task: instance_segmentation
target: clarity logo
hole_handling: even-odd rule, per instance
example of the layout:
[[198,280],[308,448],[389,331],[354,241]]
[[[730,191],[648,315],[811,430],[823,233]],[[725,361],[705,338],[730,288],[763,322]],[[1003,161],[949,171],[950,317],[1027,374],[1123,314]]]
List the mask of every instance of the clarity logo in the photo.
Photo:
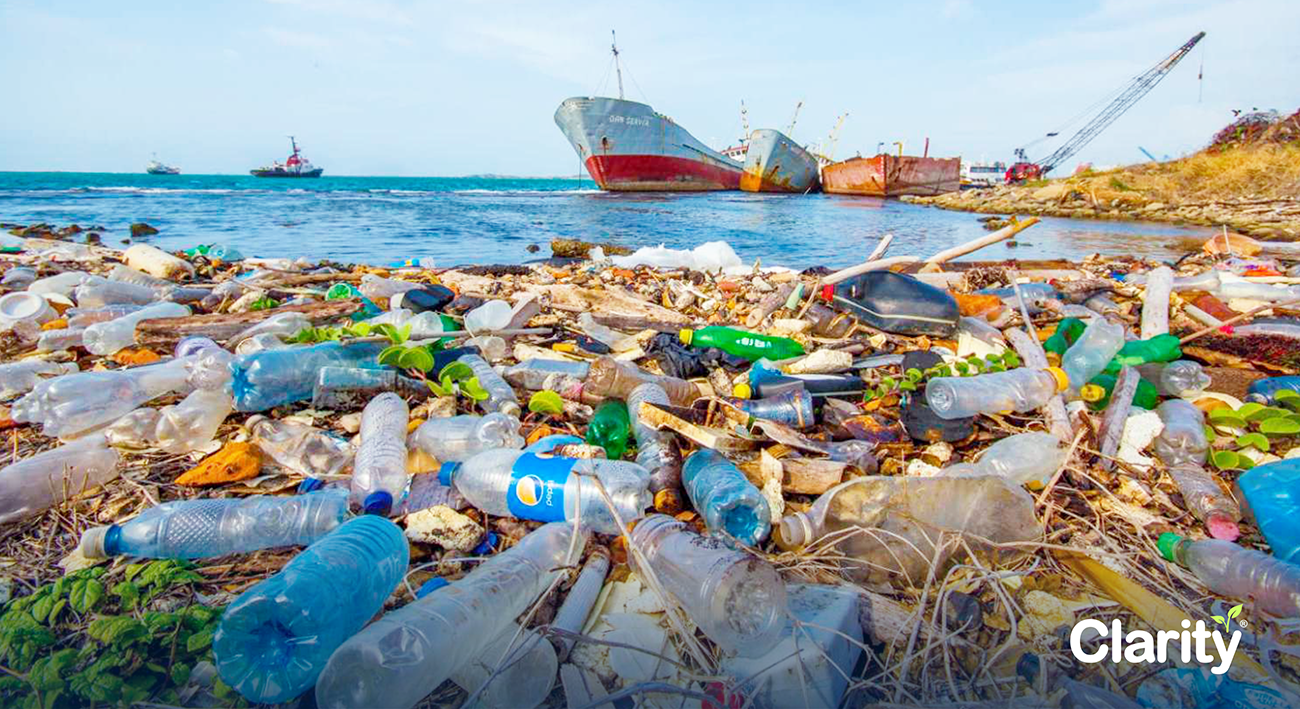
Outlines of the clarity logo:
[[[1207,630],[1205,621],[1197,620],[1194,631],[1190,620],[1184,619],[1182,623],[1183,631],[1159,631],[1155,633],[1139,630],[1124,633],[1121,621],[1115,619],[1109,627],[1101,621],[1093,619],[1083,620],[1074,626],[1070,635],[1070,649],[1076,659],[1086,664],[1100,663],[1108,658],[1113,663],[1124,661],[1131,663],[1165,663],[1169,656],[1168,645],[1170,641],[1177,641],[1182,662],[1189,663],[1193,661],[1208,665],[1219,662],[1210,668],[1213,674],[1222,675],[1230,668],[1241,638],[1241,633],[1232,629],[1230,624],[1241,614],[1242,606],[1238,605],[1227,611],[1227,617],[1213,616],[1214,623],[1223,625],[1223,630]],[[1104,645],[1090,652],[1083,649],[1083,635],[1091,630],[1100,638],[1109,638],[1109,647]],[[1212,640],[1218,655],[1209,653],[1207,643]],[[1245,621],[1237,621],[1244,626]]]

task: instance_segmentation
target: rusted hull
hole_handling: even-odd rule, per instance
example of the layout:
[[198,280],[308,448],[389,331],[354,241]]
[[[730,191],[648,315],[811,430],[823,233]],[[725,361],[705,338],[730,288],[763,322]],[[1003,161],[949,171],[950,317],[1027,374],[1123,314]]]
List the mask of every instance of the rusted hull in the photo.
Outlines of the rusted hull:
[[960,190],[960,158],[935,158],[882,154],[867,158],[855,158],[826,166],[822,170],[821,178],[823,190],[828,193],[892,197],[907,195],[930,196]]
[[788,137],[778,131],[769,129],[759,129],[750,134],[744,170],[740,180],[740,189],[750,192],[806,193],[818,189],[818,162],[813,156]]
[[702,144],[676,123],[643,103],[600,97],[589,98],[579,97],[565,100],[556,111],[555,121],[582,160],[595,182],[601,189],[613,191],[710,191],[739,189],[743,166]]

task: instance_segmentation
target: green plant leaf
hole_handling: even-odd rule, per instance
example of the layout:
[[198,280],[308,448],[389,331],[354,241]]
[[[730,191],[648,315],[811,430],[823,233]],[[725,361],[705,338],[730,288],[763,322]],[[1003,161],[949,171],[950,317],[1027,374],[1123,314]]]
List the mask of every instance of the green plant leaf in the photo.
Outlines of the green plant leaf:
[[53,594],[47,593],[41,596],[32,606],[30,610],[32,616],[40,623],[45,623],[51,612],[56,601],[56,597]]
[[190,636],[186,643],[186,648],[188,652],[194,653],[208,648],[211,644],[214,632],[206,630]]
[[409,340],[412,329],[412,324],[408,322],[401,327],[398,331],[401,343],[405,343]]
[[1221,470],[1247,469],[1249,461],[1243,456],[1233,451],[1215,451],[1211,456],[1211,461],[1215,467]]
[[1280,436],[1300,433],[1300,423],[1288,418],[1271,418],[1265,420],[1260,423],[1260,432],[1267,435],[1276,435]]
[[1009,368],[1021,367],[1022,363],[1019,357],[1014,351],[1008,350],[1003,355],[1003,363]]
[[452,395],[452,392],[448,390],[431,380],[425,380],[426,385],[435,396],[439,397],[443,397]]
[[1226,426],[1236,428],[1245,428],[1247,425],[1245,418],[1239,413],[1225,407],[1212,410],[1206,417],[1212,426]]
[[458,382],[465,381],[474,377],[473,369],[467,364],[463,362],[456,361],[448,364],[439,372],[438,378],[443,381],[448,381]]
[[122,679],[110,673],[102,672],[83,672],[72,676],[69,681],[69,688],[80,697],[95,702],[109,703],[114,702],[120,697],[124,683]]
[[1236,444],[1239,448],[1243,448],[1252,446],[1257,449],[1263,452],[1267,452],[1271,449],[1268,439],[1264,434],[1256,432],[1252,432],[1239,436],[1236,440]]
[[94,579],[83,579],[74,583],[70,591],[69,599],[73,610],[79,613],[85,613],[91,610],[105,595],[105,590],[102,584]]
[[399,358],[399,367],[406,369],[415,369],[426,373],[434,367],[435,361],[432,355],[427,350],[422,347],[416,347],[403,351]]
[[904,381],[899,384],[899,389],[905,391],[916,391],[918,387],[917,383],[910,381]]
[[920,382],[925,376],[923,372],[916,368],[909,368],[904,374],[907,380],[914,383]]
[[148,636],[149,632],[148,627],[143,623],[129,616],[102,616],[92,621],[86,630],[89,636],[106,644],[116,644],[123,645]]
[[188,665],[181,663],[176,663],[171,668],[169,674],[173,685],[178,686],[182,686],[188,681],[192,668]]
[[378,364],[398,367],[403,353],[405,352],[405,348],[400,345],[395,344],[383,349],[376,358]]
[[482,387],[477,377],[475,377],[460,383],[461,389],[473,400],[477,402],[487,400],[491,395]]
[[545,390],[534,393],[530,398],[528,405],[529,410],[534,413],[551,414],[559,414],[563,413],[563,399],[554,391]]
[[137,605],[140,595],[140,588],[135,584],[128,581],[123,581],[113,586],[111,591],[114,595],[119,597],[124,608],[130,609],[134,609]]
[[1249,415],[1243,415],[1248,422],[1258,422],[1274,418],[1286,416],[1291,413],[1286,409],[1275,407],[1264,407],[1254,411]]
[[373,330],[373,326],[369,323],[365,322],[358,322],[350,325],[345,329],[351,336],[358,337],[365,337],[370,336]]

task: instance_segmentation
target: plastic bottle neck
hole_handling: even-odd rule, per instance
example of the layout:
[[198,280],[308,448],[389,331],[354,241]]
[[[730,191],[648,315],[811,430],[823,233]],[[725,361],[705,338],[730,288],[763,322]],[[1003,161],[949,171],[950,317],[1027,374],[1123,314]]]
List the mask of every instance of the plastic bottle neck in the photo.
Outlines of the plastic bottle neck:
[[779,546],[788,549],[795,549],[803,546],[812,540],[814,533],[810,520],[804,512],[797,512],[782,518],[779,524],[779,536],[776,540]]

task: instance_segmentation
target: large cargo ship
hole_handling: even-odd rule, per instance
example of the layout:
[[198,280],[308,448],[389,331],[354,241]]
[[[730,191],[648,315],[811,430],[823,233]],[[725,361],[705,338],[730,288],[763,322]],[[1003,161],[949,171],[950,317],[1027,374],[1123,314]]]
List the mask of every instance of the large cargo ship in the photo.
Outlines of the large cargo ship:
[[822,167],[821,179],[823,191],[828,193],[892,197],[907,195],[931,196],[959,190],[960,184],[960,158],[936,158],[883,154],[868,158],[857,157]]
[[750,192],[806,193],[815,190],[819,183],[817,158],[780,131],[772,129],[759,129],[752,132],[748,141],[743,174],[740,180],[740,189]]
[[[597,97],[575,97],[564,100],[555,113],[555,122],[569,141],[599,187],[611,191],[694,191],[737,190],[744,165],[707,147],[671,119],[655,111],[648,105],[623,99],[621,72],[619,67],[619,98]],[[616,66],[619,52],[614,48]]]

